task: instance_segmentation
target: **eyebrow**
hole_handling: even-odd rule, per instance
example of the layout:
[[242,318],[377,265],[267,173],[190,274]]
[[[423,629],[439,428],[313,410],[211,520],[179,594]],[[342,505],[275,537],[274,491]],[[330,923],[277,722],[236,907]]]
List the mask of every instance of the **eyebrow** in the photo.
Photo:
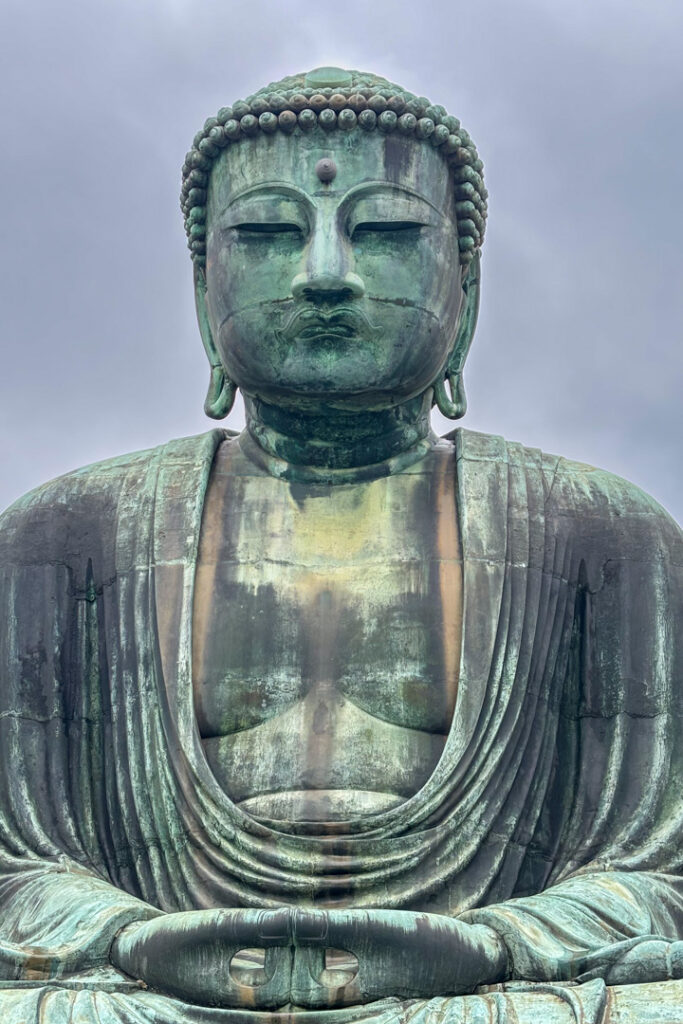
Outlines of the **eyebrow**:
[[426,204],[442,217],[446,217],[447,213],[428,198],[415,190],[398,183],[379,180],[378,181],[362,182],[352,187],[343,198],[340,206],[344,206],[368,195],[382,192],[392,194],[399,192],[410,198]]
[[[286,196],[311,208],[317,209],[316,197],[290,182],[276,181],[258,183],[247,187],[232,196],[217,215],[222,216],[236,204],[245,199],[273,196]],[[448,214],[424,195],[404,185],[383,180],[361,182],[351,187],[338,204],[340,211],[363,197],[382,193],[394,195],[398,192],[404,196],[426,204],[442,218],[447,218]]]
[[285,195],[292,199],[311,205],[312,201],[308,193],[289,182],[272,181],[249,186],[231,197],[221,211],[221,214],[238,202],[249,198],[262,196],[266,197],[270,195]]

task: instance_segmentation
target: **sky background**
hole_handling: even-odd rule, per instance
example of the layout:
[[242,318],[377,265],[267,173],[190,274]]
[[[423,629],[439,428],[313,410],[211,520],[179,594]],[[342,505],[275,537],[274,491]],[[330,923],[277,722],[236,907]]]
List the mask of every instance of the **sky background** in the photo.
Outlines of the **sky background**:
[[[466,374],[470,410],[463,424],[597,465],[634,480],[683,521],[683,480],[681,470],[683,355],[683,3],[679,0],[425,0],[346,0],[340,3],[191,0],[2,0],[0,11],[2,233],[0,287],[3,357],[0,379],[0,508],[45,479],[93,461],[210,428],[202,410],[208,374],[194,318],[190,263],[178,203],[181,164],[195,132],[217,109],[286,74],[325,64],[372,70],[448,108],[470,131],[484,161],[490,201],[480,322]],[[236,407],[226,425],[240,428],[243,414]]]

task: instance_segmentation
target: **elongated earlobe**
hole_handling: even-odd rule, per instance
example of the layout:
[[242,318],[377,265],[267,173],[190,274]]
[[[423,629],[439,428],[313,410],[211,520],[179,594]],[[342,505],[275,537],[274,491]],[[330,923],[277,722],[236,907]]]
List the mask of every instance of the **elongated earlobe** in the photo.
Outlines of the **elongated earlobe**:
[[435,403],[440,411],[445,417],[455,420],[464,416],[467,409],[467,401],[464,388],[463,369],[475,331],[478,315],[480,292],[480,254],[478,250],[474,255],[467,269],[462,285],[464,300],[456,335],[451,354],[446,365],[432,385]]
[[[455,420],[463,417],[467,409],[467,401],[465,393],[462,371],[457,372],[449,372],[444,379],[437,380],[434,385],[434,400],[439,410],[445,417]],[[446,380],[450,389],[450,398],[447,392]]]
[[232,409],[236,395],[237,387],[226,375],[222,366],[211,366],[211,376],[204,407],[205,414],[214,419],[220,420],[225,418]]
[[195,298],[198,321],[201,337],[210,366],[210,381],[204,405],[205,415],[217,420],[224,419],[232,409],[236,395],[237,385],[229,379],[221,362],[212,334],[206,303],[206,282],[204,273],[201,267],[195,265]]

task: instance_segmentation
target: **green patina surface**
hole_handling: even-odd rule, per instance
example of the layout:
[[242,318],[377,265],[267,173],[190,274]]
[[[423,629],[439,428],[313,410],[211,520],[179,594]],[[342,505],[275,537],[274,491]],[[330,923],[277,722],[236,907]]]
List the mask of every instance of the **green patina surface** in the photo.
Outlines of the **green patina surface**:
[[488,193],[483,181],[483,164],[470,137],[457,118],[447,114],[444,108],[371,74],[334,68],[320,68],[306,75],[295,75],[271,84],[254,95],[219,110],[217,116],[207,120],[202,131],[198,132],[184,162],[181,202],[192,260],[199,266],[204,266],[206,250],[206,198],[213,162],[225,148],[254,137],[279,133],[301,137],[320,128],[321,134],[377,131],[385,136],[410,137],[438,150],[449,166],[449,181],[456,204],[455,211],[458,227],[458,237],[455,249],[460,262],[466,265],[481,246],[485,229]]
[[6,1024],[255,1024],[275,1021],[446,1024],[496,1020],[518,1024],[673,1024],[683,1019],[682,672],[683,546],[680,529],[652,499],[614,475],[463,429],[438,440],[428,422],[433,403],[455,420],[465,412],[463,369],[476,325],[485,196],[479,159],[466,132],[444,110],[370,75],[326,67],[273,85],[206,122],[184,164],[183,204],[194,261],[198,321],[211,372],[206,413],[220,420],[241,388],[248,426],[239,437],[221,429],[86,468],[39,488],[4,513],[0,528],[0,1002]]

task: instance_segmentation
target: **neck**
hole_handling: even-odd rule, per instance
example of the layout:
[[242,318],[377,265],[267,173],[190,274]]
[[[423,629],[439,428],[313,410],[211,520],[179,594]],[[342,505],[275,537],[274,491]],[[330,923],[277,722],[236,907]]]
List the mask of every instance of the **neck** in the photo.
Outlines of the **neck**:
[[351,412],[325,407],[308,412],[268,404],[257,398],[245,397],[247,428],[244,449],[272,474],[294,480],[321,480],[330,483],[369,479],[399,472],[423,457],[436,440],[430,429],[431,388],[426,393],[400,405],[376,411]]

